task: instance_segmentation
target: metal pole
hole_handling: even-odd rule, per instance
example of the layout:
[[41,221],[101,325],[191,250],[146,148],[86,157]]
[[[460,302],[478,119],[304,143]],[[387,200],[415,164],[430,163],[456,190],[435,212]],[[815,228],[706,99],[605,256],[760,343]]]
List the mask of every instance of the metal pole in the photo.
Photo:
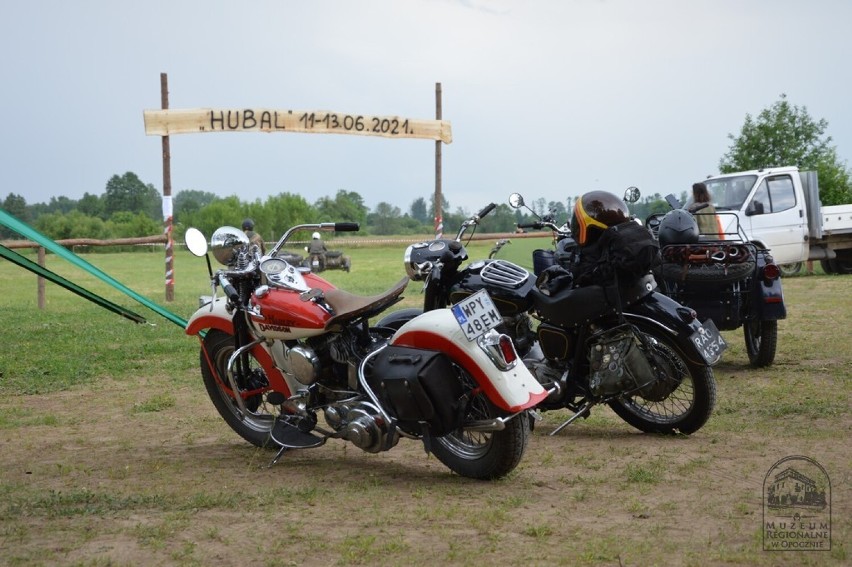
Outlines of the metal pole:
[[[165,254],[165,299],[168,303],[174,300],[174,268],[172,231],[173,227],[173,212],[171,198],[170,155],[170,145],[169,136],[162,136],[163,172],[163,202],[164,232],[166,237]],[[169,108],[167,74],[162,72],[160,76],[161,94],[161,106],[164,111]]]
[[[42,311],[45,307],[45,279],[41,276],[37,276],[37,285],[38,307]],[[38,265],[44,268],[46,260],[46,252],[44,247],[38,247],[37,258]]]
[[[441,238],[443,231],[442,206],[442,153],[441,140],[435,141],[435,195],[434,200],[435,228],[436,238]],[[442,90],[441,83],[436,83],[436,120],[442,120]]]

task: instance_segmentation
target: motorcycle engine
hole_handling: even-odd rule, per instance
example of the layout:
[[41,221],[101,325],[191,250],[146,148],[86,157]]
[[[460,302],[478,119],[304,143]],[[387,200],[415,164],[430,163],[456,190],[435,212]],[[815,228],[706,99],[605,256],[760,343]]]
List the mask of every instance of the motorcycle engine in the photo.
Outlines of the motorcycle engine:
[[319,379],[321,368],[320,358],[312,348],[300,344],[290,347],[286,346],[282,341],[275,341],[272,345],[272,352],[277,366],[286,374],[294,378],[300,383],[306,385],[314,384]]
[[367,452],[375,453],[392,448],[399,442],[399,435],[396,429],[389,429],[383,418],[372,404],[363,402],[333,404],[324,409],[324,415],[327,423],[337,431],[341,433],[342,437]]

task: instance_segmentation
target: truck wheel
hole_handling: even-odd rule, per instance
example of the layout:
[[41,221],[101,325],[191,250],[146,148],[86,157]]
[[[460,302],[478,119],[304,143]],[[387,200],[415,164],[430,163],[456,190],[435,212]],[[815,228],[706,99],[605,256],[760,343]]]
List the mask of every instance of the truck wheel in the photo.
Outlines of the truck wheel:
[[765,367],[771,365],[774,360],[777,343],[777,320],[759,320],[757,321],[746,321],[743,326],[745,340],[747,351],[751,365],[755,367]]
[[797,274],[801,271],[803,263],[801,262],[797,262],[795,263],[783,264],[779,265],[780,270],[783,277],[788,277],[793,276]]
[[836,260],[832,259],[831,260],[823,259],[819,261],[822,269],[826,274],[833,274],[837,272]]
[[835,268],[835,272],[841,274],[852,274],[852,249],[845,249],[843,250],[836,250],[836,257],[833,263]]

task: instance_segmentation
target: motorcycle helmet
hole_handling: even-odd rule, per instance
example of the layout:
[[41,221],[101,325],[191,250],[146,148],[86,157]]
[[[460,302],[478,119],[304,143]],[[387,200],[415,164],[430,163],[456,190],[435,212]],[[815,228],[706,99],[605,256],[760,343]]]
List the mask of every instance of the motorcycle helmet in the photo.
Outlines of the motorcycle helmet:
[[675,244],[690,244],[698,242],[699,238],[699,229],[694,216],[684,209],[676,209],[667,213],[660,222],[658,233],[658,238],[661,246],[665,246]]
[[320,239],[320,233],[318,232],[314,232],[312,235],[312,239]]
[[254,226],[254,222],[252,219],[248,218],[242,222],[242,228],[244,231],[249,230],[253,230]]
[[571,232],[578,245],[586,246],[595,242],[606,229],[629,220],[629,209],[622,199],[608,192],[596,190],[584,194],[576,201],[571,222]]

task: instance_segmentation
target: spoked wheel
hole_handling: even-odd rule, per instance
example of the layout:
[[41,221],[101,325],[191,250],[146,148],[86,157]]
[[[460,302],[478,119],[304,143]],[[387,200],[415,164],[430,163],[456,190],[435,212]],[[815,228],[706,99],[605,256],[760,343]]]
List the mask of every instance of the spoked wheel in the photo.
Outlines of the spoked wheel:
[[751,365],[755,367],[764,367],[770,365],[774,360],[777,344],[777,320],[765,321],[756,320],[754,321],[746,321],[743,326],[745,340],[747,351]]
[[207,392],[220,415],[232,429],[247,441],[258,447],[274,446],[269,437],[269,433],[273,425],[277,411],[275,407],[267,403],[263,391],[267,383],[265,374],[255,359],[249,354],[248,358],[249,362],[248,376],[242,379],[241,390],[259,392],[245,398],[247,412],[244,418],[240,418],[240,410],[228,381],[227,372],[228,361],[234,350],[234,336],[221,331],[210,329],[203,340],[204,348],[216,370],[215,374],[211,371],[204,349],[200,353],[202,376]]
[[690,434],[701,428],[709,418],[715,405],[716,389],[713,373],[710,367],[690,362],[684,358],[669,340],[655,334],[644,334],[650,348],[649,361],[658,379],[655,383],[632,395],[619,397],[608,403],[616,414],[629,424],[644,432],[670,434],[677,433]]
[[[431,450],[439,460],[456,473],[465,477],[487,480],[501,478],[513,470],[519,463],[525,451],[530,434],[529,419],[524,415],[519,415],[505,423],[505,429],[497,431],[469,431],[459,429],[445,436],[437,438]],[[479,393],[471,399],[465,418],[465,422],[488,420],[498,417],[502,414],[483,394]],[[466,372],[459,370],[467,391],[477,387]]]

